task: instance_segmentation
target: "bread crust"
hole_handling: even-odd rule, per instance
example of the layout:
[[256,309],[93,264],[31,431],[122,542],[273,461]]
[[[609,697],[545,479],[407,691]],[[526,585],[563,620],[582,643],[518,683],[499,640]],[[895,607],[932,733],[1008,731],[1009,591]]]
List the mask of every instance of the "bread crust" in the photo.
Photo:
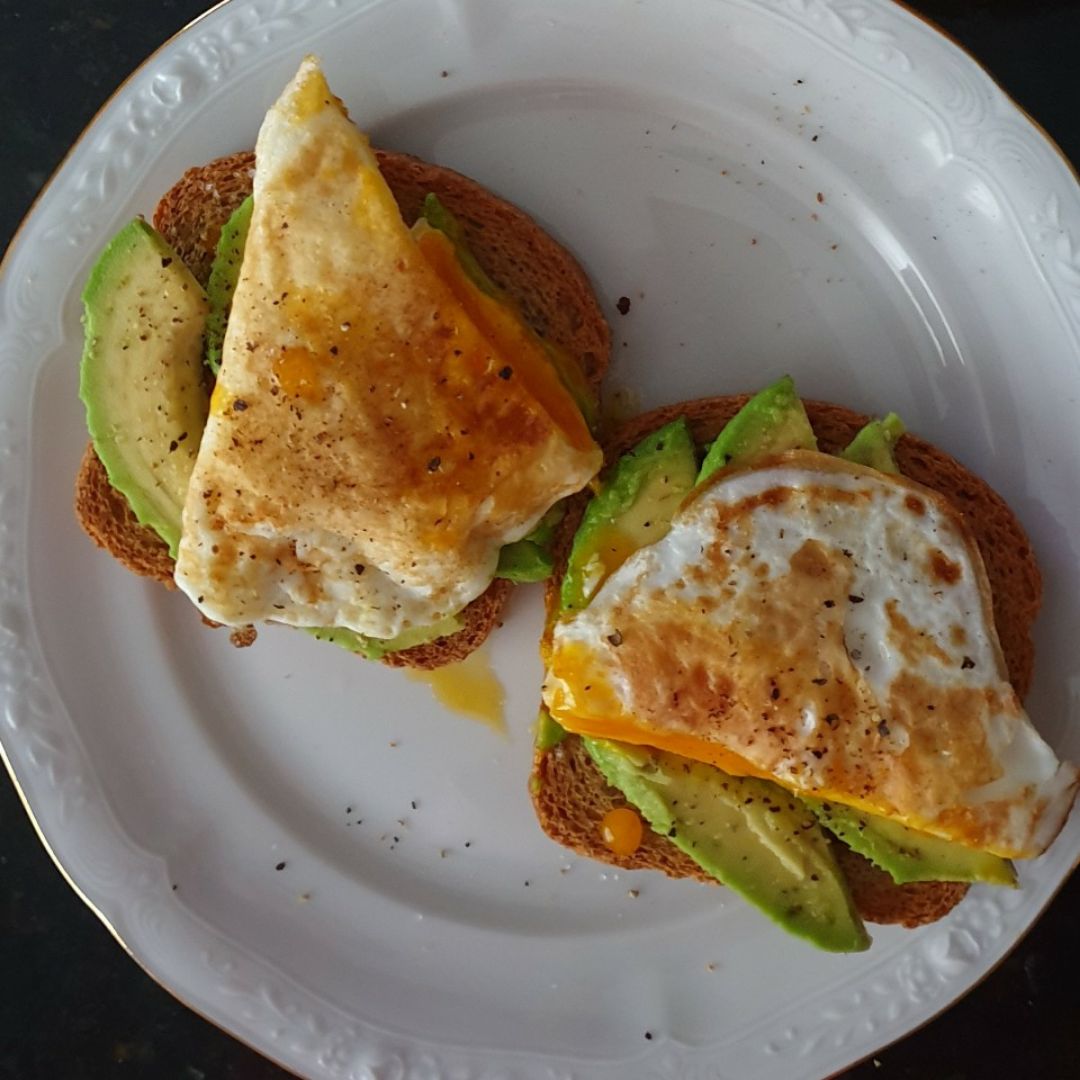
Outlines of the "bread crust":
[[[532,328],[577,359],[594,392],[598,390],[610,356],[610,332],[590,282],[574,256],[525,213],[472,180],[453,171],[401,153],[378,150],[379,165],[407,222],[418,219],[424,197],[433,191],[461,223],[473,253],[489,276],[514,299]],[[222,226],[251,191],[255,164],[254,152],[245,150],[188,170],[159,201],[152,222],[205,287]],[[123,496],[113,489],[91,444],[84,454],[76,478],[74,511],[86,534],[129,569],[174,589],[172,557],[158,535],[138,522]],[[465,659],[499,623],[512,583],[497,579],[461,613],[464,628],[451,635],[383,657],[389,666],[431,669]],[[240,635],[232,634],[235,644],[250,644],[254,633],[246,628]]]
[[[896,459],[903,475],[942,494],[960,511],[978,544],[993,592],[993,612],[1010,680],[1022,698],[1031,684],[1034,656],[1031,629],[1041,603],[1041,577],[1026,534],[1008,505],[988,484],[948,454],[915,435],[905,433],[896,445]],[[620,792],[606,783],[577,736],[569,735],[555,747],[535,753],[530,788],[539,822],[549,837],[583,855],[628,869],[656,869],[672,877],[690,877],[713,884],[718,883],[669,841],[648,829],[640,847],[631,857],[616,856],[601,840],[600,824],[607,811],[628,804]],[[916,926],[939,920],[963,898],[969,886],[960,883],[922,882],[902,885],[838,841],[834,846],[860,915],[868,922]],[[684,415],[699,446],[711,440],[750,397],[744,394],[703,399],[666,406],[635,418],[620,428],[605,448],[606,469],[648,434]],[[807,400],[804,405],[822,451],[840,452],[870,418],[839,405]],[[589,499],[588,492],[575,496],[556,538],[556,571],[547,584],[546,599],[550,624],[558,607],[560,586],[573,537]]]

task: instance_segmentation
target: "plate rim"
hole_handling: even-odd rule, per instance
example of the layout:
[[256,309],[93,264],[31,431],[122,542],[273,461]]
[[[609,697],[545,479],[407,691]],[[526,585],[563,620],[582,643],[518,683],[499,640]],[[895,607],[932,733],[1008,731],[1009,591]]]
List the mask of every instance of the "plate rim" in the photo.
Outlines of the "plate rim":
[[[296,1067],[271,1046],[248,1037],[236,1026],[229,1026],[229,1018],[219,1018],[167,984],[151,965],[152,961],[139,955],[124,939],[111,920],[69,873],[38,819],[16,770],[15,762],[5,742],[7,734],[0,725],[0,756],[36,834],[65,881],[146,974],[175,998],[210,1023],[290,1072]],[[7,285],[7,275],[40,205],[64,171],[72,157],[94,131],[106,112],[157,59],[201,24],[231,7],[255,6],[256,0],[220,0],[176,31],[135,67],[104,101],[52,171],[15,230],[0,262],[0,291]],[[973,53],[929,17],[911,7],[905,0],[865,0],[873,10],[895,9],[912,18],[975,69],[1001,104],[1027,127],[1029,137],[1055,154],[1075,184],[1080,186],[1080,172],[1040,123],[1008,92]],[[983,972],[925,1017],[840,1067],[846,1069],[921,1029],[991,975],[1027,935],[1045,910],[1080,866],[1080,849],[1076,851],[1070,870],[1066,870],[1033,913],[1023,930]],[[829,10],[837,0],[727,0],[727,2],[750,7],[804,11],[813,6]],[[1075,337],[1080,326],[1080,316],[1065,319]],[[330,0],[330,8],[338,8],[338,0]],[[131,845],[120,829],[120,840]],[[322,1003],[331,1012],[341,1011]],[[321,0],[309,0],[313,8]]]

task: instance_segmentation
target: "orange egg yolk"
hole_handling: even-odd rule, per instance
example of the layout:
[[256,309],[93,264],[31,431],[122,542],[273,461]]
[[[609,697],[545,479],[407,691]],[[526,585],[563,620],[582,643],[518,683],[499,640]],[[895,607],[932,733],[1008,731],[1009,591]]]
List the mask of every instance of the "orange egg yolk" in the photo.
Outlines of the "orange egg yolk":
[[451,243],[444,234],[433,228],[420,234],[417,242],[422,253],[480,331],[498,350],[500,355],[514,360],[514,369],[522,378],[529,392],[577,450],[587,450],[595,445],[583,416],[568,390],[564,387],[539,338],[502,302],[484,294],[470,281],[461,267]]
[[634,810],[628,807],[619,807],[608,812],[601,821],[600,829],[603,842],[614,854],[625,857],[633,854],[641,844],[643,836],[643,824],[640,815]]

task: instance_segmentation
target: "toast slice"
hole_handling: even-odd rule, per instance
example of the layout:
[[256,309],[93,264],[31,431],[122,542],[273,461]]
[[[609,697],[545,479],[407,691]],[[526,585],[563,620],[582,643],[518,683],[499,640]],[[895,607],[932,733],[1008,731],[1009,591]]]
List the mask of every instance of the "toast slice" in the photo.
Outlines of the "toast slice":
[[[576,358],[593,390],[597,392],[610,356],[610,333],[590,282],[573,255],[526,214],[463,175],[404,154],[378,150],[379,164],[407,223],[419,218],[424,197],[432,191],[461,222],[472,251],[487,274],[513,298],[534,330]],[[205,287],[222,226],[252,190],[255,154],[246,150],[188,170],[157,204],[152,223]],[[112,488],[104,468],[90,444],[80,464],[75,487],[75,511],[82,528],[96,543],[132,571],[174,588],[172,559],[164,542],[152,530],[138,522],[123,496]],[[463,628],[454,634],[383,657],[387,665],[431,669],[463,659],[479,646],[498,623],[512,584],[498,578],[462,612]],[[255,632],[248,627],[231,635],[235,645],[251,644]]]
[[[905,433],[894,451],[902,474],[943,494],[961,511],[979,546],[993,592],[994,617],[1011,682],[1022,699],[1030,688],[1034,656],[1031,630],[1041,602],[1041,576],[1025,532],[1008,505],[990,486],[949,455],[916,436]],[[569,735],[552,749],[536,752],[530,786],[534,807],[543,830],[553,839],[580,854],[627,869],[655,869],[675,878],[686,877],[719,884],[666,839],[646,828],[641,846],[629,857],[615,855],[601,840],[600,824],[607,811],[628,804],[620,792],[607,784],[576,735]],[[969,886],[960,883],[924,882],[899,885],[886,873],[838,841],[833,845],[851,888],[856,908],[865,921],[916,926],[940,919],[963,898]],[[748,399],[748,394],[705,399],[663,407],[634,419],[620,429],[605,450],[608,467],[648,434],[682,415],[686,416],[698,445],[711,441]],[[803,401],[821,450],[838,453],[870,419],[840,405]],[[560,528],[556,550],[556,572],[546,585],[549,620],[558,608],[560,583],[574,535],[589,497],[587,492],[576,495]]]

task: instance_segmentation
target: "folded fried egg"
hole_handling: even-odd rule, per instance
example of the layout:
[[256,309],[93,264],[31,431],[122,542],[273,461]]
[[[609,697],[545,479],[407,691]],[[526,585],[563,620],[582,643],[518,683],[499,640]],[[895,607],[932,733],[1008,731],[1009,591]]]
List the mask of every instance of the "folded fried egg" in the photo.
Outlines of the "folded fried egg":
[[751,468],[725,471],[689,498],[663,539],[636,552],[602,584],[589,606],[553,627],[543,698],[554,717],[574,732],[664,748],[736,773],[766,776],[794,791],[825,797],[1003,857],[1028,857],[1040,853],[1059,831],[1077,790],[1077,769],[1059,761],[1031,724],[1008,680],[992,616],[990,590],[977,545],[949,501],[918,484],[815,452],[793,451]]
[[489,586],[502,545],[524,537],[553,503],[589,482],[602,457],[565,389],[559,410],[537,400],[523,377],[514,377],[514,361],[474,319],[403,222],[365,136],[351,123],[313,58],[307,58],[263,123],[257,142],[253,215],[223,348],[222,365],[184,509],[175,580],[209,618],[234,626],[266,619],[298,626],[341,627],[383,639],[456,613]]

